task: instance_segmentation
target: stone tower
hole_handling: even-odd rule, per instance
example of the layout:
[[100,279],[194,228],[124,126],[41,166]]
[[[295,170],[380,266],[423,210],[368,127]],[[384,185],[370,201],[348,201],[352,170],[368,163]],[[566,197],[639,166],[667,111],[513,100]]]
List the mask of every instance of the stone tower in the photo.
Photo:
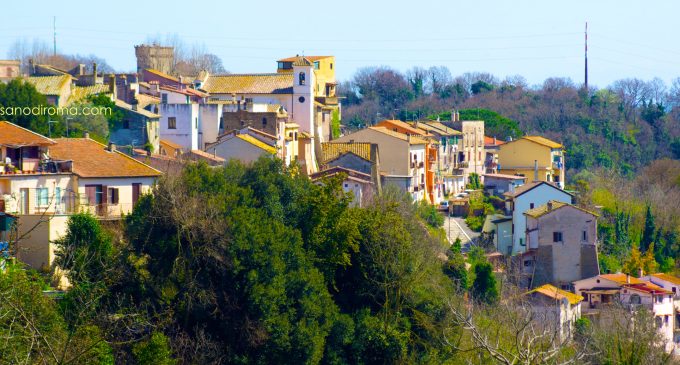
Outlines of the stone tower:
[[140,76],[143,70],[149,68],[154,69],[169,74],[171,73],[174,65],[174,48],[157,45],[135,45],[135,50],[137,61],[137,72]]

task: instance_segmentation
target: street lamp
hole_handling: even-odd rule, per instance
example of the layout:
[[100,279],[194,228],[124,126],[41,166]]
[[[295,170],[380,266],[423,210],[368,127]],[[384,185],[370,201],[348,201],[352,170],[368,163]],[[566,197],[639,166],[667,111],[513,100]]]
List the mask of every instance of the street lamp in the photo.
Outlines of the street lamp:
[[48,124],[49,137],[51,138],[51,125],[54,123],[60,123],[57,121],[52,121],[50,120],[47,122]]

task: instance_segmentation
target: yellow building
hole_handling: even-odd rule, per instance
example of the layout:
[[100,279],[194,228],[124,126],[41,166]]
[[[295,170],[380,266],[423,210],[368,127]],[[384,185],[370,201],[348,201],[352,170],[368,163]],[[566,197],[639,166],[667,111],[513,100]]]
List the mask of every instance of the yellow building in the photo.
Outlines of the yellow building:
[[526,136],[519,139],[502,144],[498,153],[498,172],[502,174],[526,176],[531,181],[536,180],[556,183],[558,187],[564,188],[565,180],[564,146],[561,144],[540,136]]

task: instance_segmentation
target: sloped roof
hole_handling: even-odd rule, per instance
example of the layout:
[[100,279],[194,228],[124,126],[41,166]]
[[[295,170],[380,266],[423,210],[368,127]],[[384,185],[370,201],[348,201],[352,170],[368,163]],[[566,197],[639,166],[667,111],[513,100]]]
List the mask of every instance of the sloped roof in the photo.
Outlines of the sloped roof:
[[[304,58],[305,58],[312,62],[323,59],[332,57],[334,56],[304,56]],[[277,60],[277,62],[294,62],[294,61],[303,56],[292,56],[294,57],[290,57]]]
[[351,153],[370,162],[371,158],[371,143],[365,142],[353,142],[349,143],[337,142],[328,142],[326,143],[322,143],[322,155],[320,161],[322,165],[341,156],[348,153]]
[[160,115],[151,112],[143,108],[139,107],[139,103],[137,106],[137,110],[133,110],[133,106],[121,100],[117,99],[116,101],[115,99],[115,105],[120,108],[124,109],[130,112],[139,114],[148,118],[160,118]]
[[487,145],[498,146],[504,144],[505,142],[501,140],[496,138],[496,140],[494,137],[484,136],[484,144]]
[[36,88],[39,93],[46,95],[54,95],[59,96],[63,87],[67,84],[71,82],[72,77],[69,75],[62,75],[58,76],[41,76],[27,77],[25,80]]
[[227,161],[223,158],[200,150],[192,150],[182,155],[182,157],[197,160],[205,159],[209,162],[221,164]]
[[646,293],[655,294],[671,294],[672,292],[665,289],[655,284],[645,281],[640,282],[642,283],[628,284],[623,285],[624,288],[632,289]]
[[84,178],[105,177],[152,177],[159,176],[161,172],[119,151],[109,151],[105,145],[88,138],[57,138],[55,145],[50,146],[50,154],[52,158],[62,160],[69,160],[73,161],[73,172],[77,175]]
[[55,145],[55,141],[27,129],[6,121],[0,121],[0,146],[6,146],[14,148],[25,146],[40,146]]
[[643,281],[635,277],[626,274],[620,273],[617,273],[613,274],[601,274],[600,277],[616,283],[621,285],[628,284],[629,284],[628,281],[630,281],[630,284],[638,284],[643,283]]
[[672,283],[676,285],[680,285],[680,278],[677,277],[669,274],[663,273],[657,273],[650,275],[652,276],[665,281]]
[[543,184],[545,184],[563,192],[568,195],[573,196],[573,195],[563,190],[551,183],[543,181],[533,181],[520,186],[515,188],[514,192],[507,192],[502,195],[509,197],[517,197]]
[[528,178],[524,176],[515,175],[503,174],[483,174],[484,177],[488,177],[500,179],[510,180],[514,180],[521,179],[525,180]]
[[95,84],[97,85],[83,86],[77,86],[73,88],[72,93],[67,102],[72,103],[83,101],[90,96],[94,95],[103,94],[111,94],[110,86],[107,84]]
[[[563,145],[557,142],[551,140],[544,137],[538,136],[525,136],[520,139],[525,139],[554,149],[561,148],[563,148]],[[512,142],[507,142],[510,143]]]
[[550,200],[549,203],[553,204],[551,209],[549,209],[547,204],[542,205],[533,209],[528,210],[523,214],[534,218],[538,218],[555,211],[560,208],[567,206],[570,206],[574,208],[597,217],[597,214],[581,208],[577,206],[563,202],[554,200]]
[[371,183],[371,175],[367,174],[351,169],[339,166],[336,166],[320,171],[310,175],[310,179],[314,181],[321,179],[325,177],[332,176],[342,173],[347,174],[348,179],[362,182],[367,183]]
[[271,73],[269,74],[238,74],[216,75],[210,75],[204,84],[202,89],[212,94],[293,94],[294,76],[290,73]]
[[247,142],[259,148],[264,150],[269,153],[274,154],[276,154],[276,148],[261,141],[250,135],[246,134],[239,134],[235,136],[235,137]]
[[425,136],[427,133],[405,122],[398,120],[384,120],[377,124],[377,126],[381,126],[387,128],[391,125],[397,127],[404,129],[411,134],[417,134],[415,135]]
[[451,136],[462,135],[462,132],[456,130],[448,127],[439,122],[434,122],[430,121],[424,122],[420,121],[418,122],[410,122],[409,124],[414,127],[425,130],[425,131],[432,132],[442,135]]
[[536,293],[541,294],[553,299],[558,300],[567,299],[570,304],[575,305],[579,303],[585,299],[582,296],[560,289],[550,284],[545,284],[526,293],[531,294]]
[[172,81],[179,82],[179,79],[171,75],[170,75],[158,70],[150,68],[144,70],[146,71],[153,74],[167,79]]
[[135,95],[135,97],[138,102],[138,108],[142,108],[143,109],[149,105],[152,104],[160,104],[160,98],[145,94],[140,94]]
[[[394,131],[381,126],[376,126],[374,127],[369,127],[368,129],[372,130],[394,137],[404,141],[409,141],[409,137],[405,134]],[[410,145],[419,144],[427,144],[430,142],[423,138],[416,136],[410,136]]]

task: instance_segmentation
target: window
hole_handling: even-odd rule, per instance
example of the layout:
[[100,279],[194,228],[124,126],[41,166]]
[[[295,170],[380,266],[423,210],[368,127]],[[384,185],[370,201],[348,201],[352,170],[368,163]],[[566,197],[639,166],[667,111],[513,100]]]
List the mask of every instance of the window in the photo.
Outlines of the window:
[[168,129],[176,129],[176,117],[168,117]]
[[61,195],[62,195],[61,189],[60,187],[56,187],[55,190],[55,204],[57,205],[61,204],[61,199],[62,199]]
[[582,233],[582,240],[583,242],[587,242],[588,241],[588,237],[587,230],[583,230]]
[[672,287],[672,291],[674,295],[677,294],[676,291],[676,287]]
[[300,72],[299,75],[299,85],[305,85],[305,81],[306,76],[304,72]]
[[562,236],[562,232],[553,232],[553,242],[562,242],[563,238]]
[[224,129],[224,123],[223,116],[220,116],[219,123],[219,129]]
[[664,321],[665,325],[668,325],[669,324],[669,320],[670,316],[669,315],[665,315],[664,317]]
[[320,63],[319,61],[315,61],[314,64],[314,69],[317,70],[320,68]]
[[304,103],[305,102],[305,98],[304,96],[300,96],[299,99],[298,99],[300,103]]
[[278,62],[278,68],[281,69],[291,69],[292,67],[292,62]]
[[332,71],[333,67],[333,63],[330,63],[330,68]]
[[641,297],[637,294],[632,294],[629,300],[630,304],[641,304]]
[[655,302],[659,304],[663,303],[663,295],[657,295],[659,296],[655,296]]
[[198,119],[196,116],[195,121],[195,128],[198,129]]
[[49,188],[36,188],[36,206],[40,207],[44,207],[48,205],[49,204],[48,189]]
[[534,203],[530,203],[530,209],[533,209],[534,207]]
[[119,189],[117,188],[108,188],[108,203],[111,204],[118,204],[119,200]]
[[344,187],[347,188],[348,188],[348,184],[346,183],[344,183]]
[[267,119],[268,118],[264,117],[262,119],[262,127],[265,128],[266,128],[267,124]]
[[122,129],[130,129],[130,121],[126,119],[127,120],[123,120],[122,127]]
[[163,104],[167,104],[168,102],[168,94],[166,93],[162,93],[161,96],[161,103]]
[[524,242],[524,238],[520,238],[519,242],[520,244],[520,246],[525,246]]

